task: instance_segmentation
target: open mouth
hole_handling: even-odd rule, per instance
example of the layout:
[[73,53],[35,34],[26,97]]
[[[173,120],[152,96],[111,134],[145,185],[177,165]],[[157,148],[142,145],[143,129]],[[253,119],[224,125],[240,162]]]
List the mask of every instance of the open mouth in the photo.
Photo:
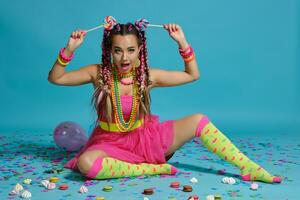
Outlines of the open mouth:
[[128,63],[123,63],[125,64],[121,64],[122,71],[123,70],[128,70],[130,68],[130,64]]

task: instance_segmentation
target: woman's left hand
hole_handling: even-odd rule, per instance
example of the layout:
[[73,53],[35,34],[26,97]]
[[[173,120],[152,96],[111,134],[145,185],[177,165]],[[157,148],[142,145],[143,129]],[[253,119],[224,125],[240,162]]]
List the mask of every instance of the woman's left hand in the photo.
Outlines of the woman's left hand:
[[186,40],[182,29],[178,24],[164,24],[163,26],[169,33],[169,34],[177,43],[181,43],[185,41]]

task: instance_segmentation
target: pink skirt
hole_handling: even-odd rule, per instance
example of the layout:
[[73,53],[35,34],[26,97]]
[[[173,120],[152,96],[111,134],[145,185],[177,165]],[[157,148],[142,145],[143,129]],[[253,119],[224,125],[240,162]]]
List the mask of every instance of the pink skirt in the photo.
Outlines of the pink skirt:
[[172,144],[174,135],[173,124],[175,120],[168,120],[163,122],[159,122],[159,116],[155,115],[151,115],[152,122],[149,115],[145,117],[144,124],[138,128],[134,130],[127,133],[113,132],[109,132],[102,129],[98,126],[94,128],[92,134],[86,144],[79,153],[76,154],[74,158],[67,162],[64,166],[66,168],[78,170],[77,165],[77,161],[79,156],[83,153],[89,151],[96,150],[100,150],[105,152],[109,156],[126,162],[135,163],[150,163],[157,164],[166,163],[166,153]]

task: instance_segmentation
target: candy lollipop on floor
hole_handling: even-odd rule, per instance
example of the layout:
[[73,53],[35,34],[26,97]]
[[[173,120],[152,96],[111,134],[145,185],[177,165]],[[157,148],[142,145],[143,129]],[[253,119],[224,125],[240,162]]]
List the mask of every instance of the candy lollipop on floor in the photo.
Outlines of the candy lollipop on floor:
[[89,32],[100,28],[103,27],[107,30],[111,30],[113,27],[117,22],[116,23],[116,19],[111,16],[106,16],[104,19],[104,24],[101,24],[101,25],[90,29],[85,32]]

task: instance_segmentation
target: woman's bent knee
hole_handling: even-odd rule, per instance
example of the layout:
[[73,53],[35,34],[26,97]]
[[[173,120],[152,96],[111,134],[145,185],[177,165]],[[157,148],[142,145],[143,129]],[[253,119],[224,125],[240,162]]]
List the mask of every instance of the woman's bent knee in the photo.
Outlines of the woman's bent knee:
[[88,156],[83,154],[84,155],[82,155],[78,158],[77,165],[78,168],[81,173],[85,175],[88,173],[91,168],[93,164],[93,160],[90,160],[92,159]]
[[199,122],[204,116],[205,118],[205,115],[200,113],[195,114],[193,115],[193,119],[197,122]]
[[82,174],[86,175],[92,167],[94,163],[95,160],[99,157],[105,157],[107,156],[106,153],[105,153],[101,151],[89,151],[84,153],[80,156],[79,157],[77,162],[77,166],[79,170]]

